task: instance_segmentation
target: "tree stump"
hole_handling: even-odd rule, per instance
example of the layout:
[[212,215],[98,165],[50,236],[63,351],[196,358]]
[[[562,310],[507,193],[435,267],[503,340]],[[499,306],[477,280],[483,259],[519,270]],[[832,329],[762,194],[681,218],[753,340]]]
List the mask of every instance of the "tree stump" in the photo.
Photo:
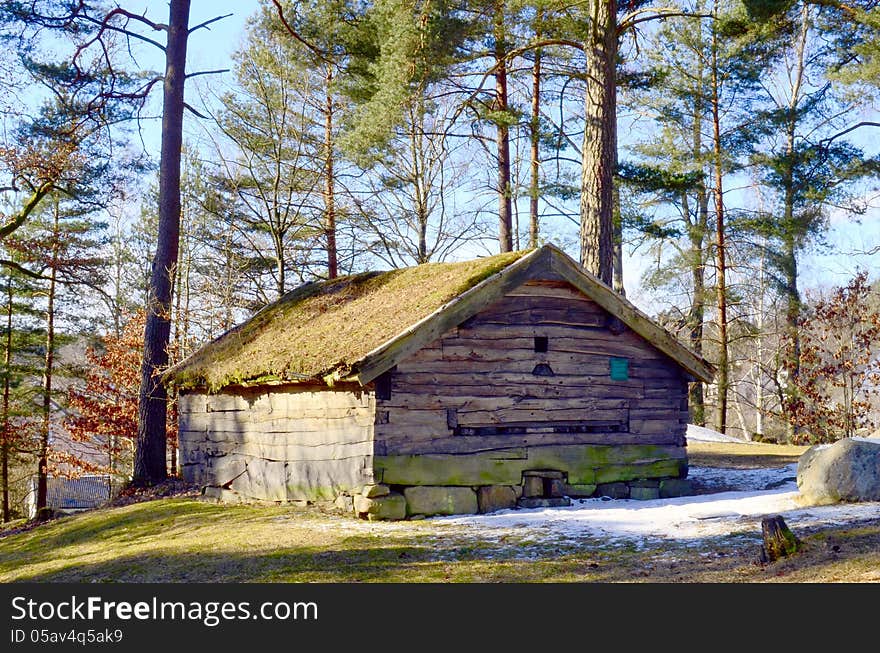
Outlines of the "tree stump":
[[780,515],[776,515],[763,518],[761,523],[762,529],[763,544],[761,558],[763,562],[773,562],[782,557],[792,555],[800,549],[800,541],[793,533]]

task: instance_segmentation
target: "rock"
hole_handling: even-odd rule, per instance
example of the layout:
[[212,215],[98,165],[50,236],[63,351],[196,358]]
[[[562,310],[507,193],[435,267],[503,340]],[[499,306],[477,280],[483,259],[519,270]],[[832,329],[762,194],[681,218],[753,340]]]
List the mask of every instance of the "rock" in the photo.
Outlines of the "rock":
[[352,496],[343,494],[338,496],[334,502],[334,507],[347,513],[350,513],[354,511],[353,498]]
[[651,500],[659,498],[659,487],[650,487],[630,486],[630,498],[636,500]]
[[549,480],[549,496],[552,498],[559,498],[565,496],[565,481],[561,479],[554,478]]
[[522,497],[542,497],[544,494],[544,487],[543,478],[536,476],[526,476],[524,473],[523,484],[523,488]]
[[565,495],[574,498],[585,498],[593,496],[597,486],[594,484],[577,484],[575,485],[566,485],[564,491]]
[[477,497],[478,509],[480,513],[487,513],[516,507],[517,496],[512,486],[507,486],[495,485],[493,486],[482,486],[477,489]]
[[684,479],[665,479],[660,482],[659,489],[659,494],[660,498],[669,498],[687,496],[694,494],[693,481]]
[[880,501],[880,444],[861,440],[843,439],[829,446],[816,445],[807,450],[799,459],[797,473],[797,483],[803,502],[817,505],[841,502]]
[[612,483],[605,483],[597,485],[596,494],[598,496],[606,496],[613,499],[624,499],[629,498],[630,494],[629,486],[625,483],[621,482],[614,482]]
[[441,486],[413,486],[405,489],[404,494],[406,501],[406,510],[408,514],[439,515],[466,514],[474,514],[478,513],[477,494],[469,487]]
[[371,521],[384,520],[401,520],[406,518],[406,500],[404,496],[398,493],[391,492],[387,495],[375,498],[368,498],[358,494],[354,498],[354,510],[361,518],[365,517]]
[[391,491],[387,485],[379,484],[374,485],[365,485],[361,491],[361,495],[367,498],[375,498],[388,495]]

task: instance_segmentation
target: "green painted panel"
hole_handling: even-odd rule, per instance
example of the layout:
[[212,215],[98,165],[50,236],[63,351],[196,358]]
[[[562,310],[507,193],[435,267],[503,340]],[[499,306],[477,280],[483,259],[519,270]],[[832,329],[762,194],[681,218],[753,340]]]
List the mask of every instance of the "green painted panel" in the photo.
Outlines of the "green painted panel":
[[614,357],[609,358],[610,372],[610,379],[618,381],[625,381],[629,380],[629,362],[628,358]]

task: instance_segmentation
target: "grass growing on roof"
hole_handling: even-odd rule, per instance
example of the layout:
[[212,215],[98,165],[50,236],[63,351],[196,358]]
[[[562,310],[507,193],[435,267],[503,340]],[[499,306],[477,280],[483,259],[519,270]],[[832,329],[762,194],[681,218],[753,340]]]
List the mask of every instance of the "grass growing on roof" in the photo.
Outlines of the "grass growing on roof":
[[459,295],[512,264],[529,251],[521,251],[457,263],[431,263],[392,271],[364,273],[300,286],[198,351],[171,372],[170,376],[179,388],[206,387],[212,390],[257,379],[296,380],[303,377],[319,378],[336,370],[345,370],[368,353]]

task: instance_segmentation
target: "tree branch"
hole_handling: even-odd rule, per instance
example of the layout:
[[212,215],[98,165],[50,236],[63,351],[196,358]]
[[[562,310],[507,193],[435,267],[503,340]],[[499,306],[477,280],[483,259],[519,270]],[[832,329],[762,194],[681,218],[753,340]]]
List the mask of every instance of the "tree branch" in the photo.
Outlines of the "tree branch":
[[[618,25],[617,32],[619,35],[641,23],[661,19],[672,17],[707,18],[712,18],[712,14],[701,14],[682,11],[681,9],[672,7],[664,8],[645,8],[636,10],[628,14],[622,18]],[[645,16],[639,15],[653,12]]]
[[190,105],[184,101],[184,108],[188,110],[196,116],[202,119],[208,120],[208,116],[206,116],[195,109]]
[[828,138],[820,140],[818,144],[821,147],[825,147],[835,140],[859,128],[867,126],[874,127],[880,127],[880,123],[869,121],[862,121]]
[[40,202],[53,188],[54,182],[50,181],[46,181],[34,191],[31,197],[17,215],[11,220],[0,228],[0,239],[7,237],[22,225],[27,219],[30,214],[37,206]]
[[310,50],[313,54],[326,63],[333,64],[334,62],[328,57],[327,53],[305,39],[291,26],[285,17],[279,0],[272,0],[273,5],[276,7],[277,13],[282,24],[286,30],[292,37]]
[[215,74],[219,74],[229,72],[230,69],[218,69],[214,70],[198,71],[197,72],[186,74],[185,77],[187,79],[198,76],[204,75]]
[[200,24],[195,26],[188,30],[188,34],[191,34],[197,30],[201,28],[205,28],[210,30],[209,26],[210,24],[231,16],[234,14],[230,13],[228,14],[214,17]]

